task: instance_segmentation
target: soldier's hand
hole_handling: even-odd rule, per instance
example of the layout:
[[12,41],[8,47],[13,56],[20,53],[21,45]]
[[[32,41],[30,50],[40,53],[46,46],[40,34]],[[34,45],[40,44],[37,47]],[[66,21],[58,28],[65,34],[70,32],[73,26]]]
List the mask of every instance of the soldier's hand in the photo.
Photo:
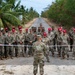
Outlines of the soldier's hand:
[[11,43],[8,44],[11,45]]
[[23,42],[20,42],[21,45]]
[[0,44],[1,47],[3,45],[1,44]]
[[29,42],[32,43],[32,41]]

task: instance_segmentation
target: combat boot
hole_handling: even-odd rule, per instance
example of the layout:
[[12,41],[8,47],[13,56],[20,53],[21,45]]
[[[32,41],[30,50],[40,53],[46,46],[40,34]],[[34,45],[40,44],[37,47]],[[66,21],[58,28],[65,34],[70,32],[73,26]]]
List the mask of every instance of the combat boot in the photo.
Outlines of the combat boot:
[[36,75],[35,73],[34,75]]
[[51,61],[47,60],[48,63]]

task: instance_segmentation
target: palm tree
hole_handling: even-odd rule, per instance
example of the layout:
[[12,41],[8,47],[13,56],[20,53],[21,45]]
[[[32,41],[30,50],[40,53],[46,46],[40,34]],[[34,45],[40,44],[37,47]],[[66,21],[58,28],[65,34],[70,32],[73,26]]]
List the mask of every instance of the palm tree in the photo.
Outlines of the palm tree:
[[[16,12],[17,10],[15,11],[13,8],[14,8],[12,3],[10,4],[10,2],[9,1],[13,1],[13,0],[5,0],[4,2],[0,0],[1,2],[0,2],[0,27],[9,27],[9,26],[14,25],[14,26],[20,25],[21,23],[20,23],[20,20],[17,17],[20,14],[20,12]],[[5,2],[5,1],[8,1],[8,2]],[[15,9],[17,9],[17,7]],[[15,0],[14,0],[15,1]]]

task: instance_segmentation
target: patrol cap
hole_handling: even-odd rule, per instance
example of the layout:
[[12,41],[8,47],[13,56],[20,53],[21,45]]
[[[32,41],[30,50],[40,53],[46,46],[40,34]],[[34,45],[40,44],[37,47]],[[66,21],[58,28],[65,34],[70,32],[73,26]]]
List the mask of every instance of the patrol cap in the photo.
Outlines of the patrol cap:
[[52,29],[53,28],[48,28],[48,31],[51,31]]
[[28,28],[26,28],[25,31],[28,31]]
[[15,27],[13,25],[12,30],[12,32],[15,32]]
[[21,28],[22,30],[22,26],[18,26],[19,31]]
[[7,26],[5,29],[6,30],[8,30]]
[[63,28],[58,27],[58,31],[60,31],[61,33],[62,29]]
[[5,32],[8,32],[8,28],[7,27],[3,29],[5,29]]
[[46,31],[45,33],[44,31],[43,36],[46,37],[47,35]]
[[41,38],[42,36],[41,35],[37,35],[37,38]]
[[64,30],[63,29],[63,33],[66,33],[68,31]]
[[75,32],[75,28],[73,28],[74,33]]

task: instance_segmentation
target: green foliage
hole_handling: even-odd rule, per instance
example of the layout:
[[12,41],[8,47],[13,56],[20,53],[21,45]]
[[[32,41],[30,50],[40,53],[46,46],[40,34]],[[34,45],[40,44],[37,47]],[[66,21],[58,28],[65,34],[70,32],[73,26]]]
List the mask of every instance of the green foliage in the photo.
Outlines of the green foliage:
[[[36,17],[38,17],[38,13],[34,10],[33,10],[32,6],[30,9],[24,9],[26,8],[22,5],[20,5],[21,0],[0,0],[0,27],[8,27],[10,29],[12,28],[10,26],[14,25],[15,26],[21,25],[26,23],[32,19]],[[22,19],[21,21],[21,17],[22,15]],[[16,3],[16,1],[17,1],[17,2]]]
[[39,17],[39,15],[35,10],[34,11],[32,7],[29,9],[25,9],[24,5],[23,7],[22,5],[21,8],[23,13],[22,14],[22,24],[24,24],[28,22],[34,18]]
[[75,0],[57,0],[53,3],[51,3],[53,4],[46,9],[48,10],[46,10],[41,13],[42,17],[47,17],[45,18],[51,19],[56,22],[59,23],[60,23],[65,26],[70,26],[68,27],[74,26],[75,22]]

